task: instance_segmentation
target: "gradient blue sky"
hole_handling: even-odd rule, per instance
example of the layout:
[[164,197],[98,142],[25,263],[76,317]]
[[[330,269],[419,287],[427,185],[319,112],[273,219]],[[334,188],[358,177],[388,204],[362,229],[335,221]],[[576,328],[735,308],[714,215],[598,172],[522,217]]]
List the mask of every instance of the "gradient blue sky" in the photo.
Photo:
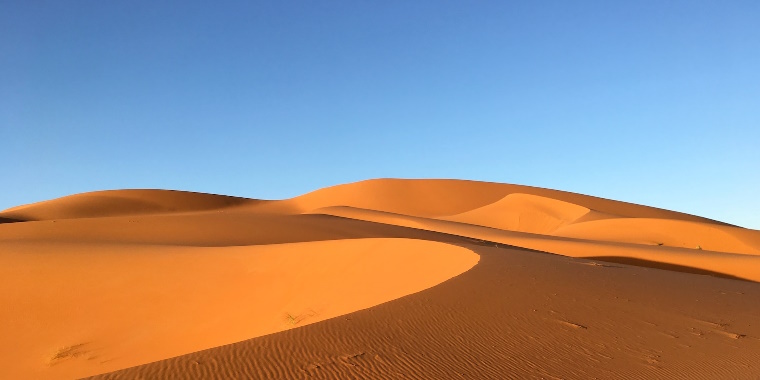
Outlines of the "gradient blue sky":
[[463,178],[547,187],[673,209],[760,230],[760,2],[754,1],[320,1],[0,1],[0,180],[0,209],[84,191],[123,188],[168,188],[271,199],[286,198],[329,185],[378,177]]

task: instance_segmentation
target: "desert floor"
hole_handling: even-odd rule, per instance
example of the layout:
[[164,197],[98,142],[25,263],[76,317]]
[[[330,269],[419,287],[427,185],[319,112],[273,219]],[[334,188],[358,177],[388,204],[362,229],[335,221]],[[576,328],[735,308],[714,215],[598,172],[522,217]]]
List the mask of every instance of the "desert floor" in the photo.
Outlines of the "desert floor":
[[691,215],[573,193],[515,185],[454,180],[410,180],[378,179],[326,188],[291,199],[270,201],[166,190],[119,190],[85,193],[0,211],[0,356],[0,379],[67,379],[87,377],[109,379],[355,378],[470,379],[759,379],[760,370],[760,232]]

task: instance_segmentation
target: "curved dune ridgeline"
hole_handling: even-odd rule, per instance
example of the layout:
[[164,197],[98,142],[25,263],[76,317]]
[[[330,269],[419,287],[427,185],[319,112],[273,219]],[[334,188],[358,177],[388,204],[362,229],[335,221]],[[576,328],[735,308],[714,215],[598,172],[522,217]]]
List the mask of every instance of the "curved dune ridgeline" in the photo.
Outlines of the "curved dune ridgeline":
[[107,378],[395,378],[402,376],[417,378],[757,378],[760,374],[760,328],[756,321],[760,288],[760,232],[692,215],[578,194],[525,186],[471,181],[378,179],[325,188],[291,199],[270,201],[168,190],[114,190],[79,194],[0,211],[0,304],[0,334],[6,343],[0,350],[0,379],[66,379],[97,375]]
[[[760,281],[760,232],[741,228],[704,218],[671,211],[559,191],[514,185],[447,180],[373,180],[321,190],[283,202],[283,210],[292,204],[301,211],[404,226],[463,236],[574,257],[617,257],[650,261],[695,268],[754,281]],[[383,194],[401,195],[404,186],[416,189],[404,200],[411,205],[409,213],[401,210],[405,204],[397,200],[383,198]],[[373,195],[372,200],[364,202],[349,194],[351,189],[366,190]],[[433,194],[436,186],[442,190],[434,196],[427,197],[420,195],[426,188]],[[331,205],[324,200],[330,191],[337,197]],[[435,203],[444,203],[438,209]],[[404,185],[405,181],[417,185]]]
[[235,247],[188,247],[118,244],[42,243],[6,243],[3,248],[0,276],[4,279],[0,303],[16,307],[0,311],[0,333],[9,344],[0,347],[0,356],[9,361],[0,370],[4,378],[73,378],[129,367],[301,326],[366,308],[431,287],[472,267],[479,257],[469,250],[457,246],[422,240],[369,238]]

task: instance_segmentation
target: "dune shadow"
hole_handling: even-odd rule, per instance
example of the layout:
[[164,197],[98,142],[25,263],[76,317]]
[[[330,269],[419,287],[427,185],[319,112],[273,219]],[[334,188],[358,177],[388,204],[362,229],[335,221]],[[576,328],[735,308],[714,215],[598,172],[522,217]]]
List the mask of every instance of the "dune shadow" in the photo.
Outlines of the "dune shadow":
[[417,227],[413,227],[375,221],[351,218],[351,217],[326,214],[309,214],[327,218],[332,218],[357,222],[364,223],[372,225],[383,226],[393,233],[380,234],[375,237],[406,238],[419,239],[442,242],[464,247],[473,245],[485,247],[517,250],[557,256],[555,254],[534,249],[522,247],[494,241],[467,236]]
[[0,217],[0,224],[9,223],[25,222],[24,221],[24,220],[8,218]]
[[681,265],[660,262],[628,257],[610,256],[595,256],[593,257],[583,257],[587,260],[595,260],[620,264],[651,268],[672,271],[694,274],[705,275],[723,278],[751,282],[755,282],[743,278],[719,272],[704,269]]

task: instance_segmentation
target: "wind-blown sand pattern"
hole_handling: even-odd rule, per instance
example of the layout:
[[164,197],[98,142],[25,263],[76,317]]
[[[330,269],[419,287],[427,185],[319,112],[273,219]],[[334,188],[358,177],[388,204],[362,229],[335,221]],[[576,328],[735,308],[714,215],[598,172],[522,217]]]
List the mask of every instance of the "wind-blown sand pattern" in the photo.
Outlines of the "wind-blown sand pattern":
[[587,378],[760,379],[760,232],[691,215],[567,192],[514,185],[452,180],[404,180],[382,179],[335,186],[287,200],[269,201],[165,190],[121,190],[86,193],[14,208],[0,213],[0,333],[2,337],[0,379],[66,379],[93,376],[106,379],[207,378],[404,378],[583,379]]

